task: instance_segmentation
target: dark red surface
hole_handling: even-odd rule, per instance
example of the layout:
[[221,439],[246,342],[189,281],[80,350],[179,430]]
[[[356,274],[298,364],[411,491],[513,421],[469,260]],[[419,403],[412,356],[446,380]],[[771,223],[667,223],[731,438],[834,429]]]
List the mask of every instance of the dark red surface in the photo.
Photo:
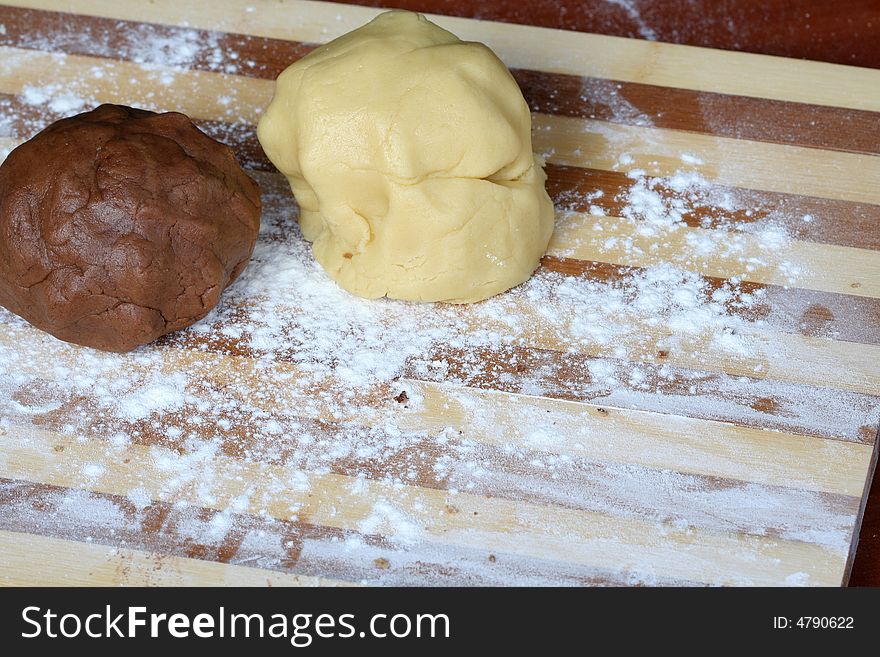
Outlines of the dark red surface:
[[868,498],[861,529],[858,546],[849,582],[850,586],[880,586],[880,485],[876,471],[873,482]]
[[[637,38],[647,38],[668,42],[799,58],[875,68],[880,68],[880,0],[535,0],[523,2],[504,2],[500,0],[345,0],[350,4],[402,8],[430,13],[454,15]],[[875,477],[868,500],[850,581],[851,586],[880,586],[880,486]]]

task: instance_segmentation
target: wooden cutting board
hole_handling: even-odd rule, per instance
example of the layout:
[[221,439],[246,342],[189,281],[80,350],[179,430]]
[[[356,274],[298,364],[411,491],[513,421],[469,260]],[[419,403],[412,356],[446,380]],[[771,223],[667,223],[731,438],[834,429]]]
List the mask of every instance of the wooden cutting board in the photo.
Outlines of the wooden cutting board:
[[[461,309],[364,305],[339,307],[380,317],[387,306],[391,337],[436,330],[456,340],[431,341],[372,386],[350,383],[353,364],[333,361],[327,380],[313,386],[315,344],[259,342],[236,322],[268,322],[271,337],[294,335],[294,326],[272,326],[265,300],[251,304],[246,292],[271,272],[258,259],[228,298],[242,303],[199,328],[126,357],[107,357],[56,342],[6,313],[0,315],[0,578],[6,584],[595,584],[838,585],[846,582],[875,460],[880,388],[880,71],[450,17],[435,20],[465,39],[485,41],[512,69],[534,111],[534,148],[547,157],[548,188],[559,209],[557,230],[536,282],[480,307]],[[377,10],[321,2],[34,0],[0,6],[0,136],[7,151],[57,117],[106,101],[187,113],[234,149],[268,194],[264,251],[301,240],[289,224],[292,200],[256,143],[254,127],[279,71],[315,46],[366,22]],[[341,354],[394,361],[395,345],[369,338],[382,354],[360,354],[357,316],[351,333],[331,333]],[[121,389],[144,371],[142,388]]]

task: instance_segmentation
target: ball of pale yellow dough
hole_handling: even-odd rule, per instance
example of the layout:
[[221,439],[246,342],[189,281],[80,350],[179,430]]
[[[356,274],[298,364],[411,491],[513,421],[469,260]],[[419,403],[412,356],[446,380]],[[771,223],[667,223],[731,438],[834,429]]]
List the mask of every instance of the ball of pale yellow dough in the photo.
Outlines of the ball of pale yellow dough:
[[465,303],[482,300],[524,282],[538,266],[553,229],[553,205],[545,190],[542,163],[531,151],[531,115],[517,84],[503,63],[483,43],[465,42],[416,13],[397,11],[383,13],[368,24],[323,46],[287,68],[277,79],[274,97],[258,125],[258,137],[269,158],[288,179],[300,207],[300,221],[304,237],[312,242],[315,258],[339,285],[358,296]]

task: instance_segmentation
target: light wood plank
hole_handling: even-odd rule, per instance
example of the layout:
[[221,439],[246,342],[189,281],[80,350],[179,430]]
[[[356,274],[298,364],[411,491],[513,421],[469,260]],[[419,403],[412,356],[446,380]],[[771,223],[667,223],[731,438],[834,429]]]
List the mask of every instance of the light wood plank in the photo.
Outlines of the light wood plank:
[[503,320],[481,315],[479,310],[468,308],[462,311],[472,331],[484,329],[504,335],[514,333],[517,345],[561,352],[574,352],[587,356],[615,358],[622,348],[628,360],[639,362],[658,362],[657,353],[665,352],[664,363],[684,368],[821,386],[875,395],[880,389],[880,372],[876,366],[880,353],[880,346],[744,327],[739,328],[738,340],[747,350],[746,354],[725,347],[718,342],[718,335],[711,332],[674,333],[635,318],[631,330],[615,335],[613,340],[602,342],[586,337],[580,339],[571,327],[578,317],[560,316],[552,323],[547,321],[547,303],[519,298],[505,309],[516,316],[516,330],[512,331]]
[[[619,461],[623,454],[629,462],[649,467],[860,497],[874,446],[737,426],[726,423],[592,404],[416,381],[409,381],[421,399],[412,413],[404,414],[397,422],[409,429],[454,427],[470,440],[513,449],[547,449],[551,452],[601,461]],[[547,436],[547,426],[553,426],[553,436]]]
[[63,55],[11,47],[0,47],[0,93],[21,94],[27,88],[56,84],[67,93],[80,97],[92,104],[104,102],[161,108],[165,111],[179,111],[195,118],[225,121],[243,121],[254,124],[271,99],[274,87],[274,81],[203,71],[192,71],[146,67],[127,61],[79,55]]
[[0,586],[350,586],[350,583],[320,577],[302,576],[249,567],[152,553],[143,551],[16,532],[0,531]]
[[[878,204],[876,180],[880,179],[880,157],[870,155],[728,138],[677,130],[618,124],[587,119],[535,113],[533,117],[533,145],[536,151],[551,153],[548,161],[556,164],[612,171],[641,169],[651,175],[668,176],[680,170],[696,171],[712,182],[741,188]],[[693,156],[703,164],[682,164],[682,153]],[[623,167],[618,161],[623,153],[631,155],[632,162]]]
[[[433,15],[431,19],[465,39],[486,42],[509,66],[678,88],[839,107],[880,111],[880,71],[825,63],[654,42],[570,31]],[[150,4],[119,2],[115,0],[13,0],[7,4],[134,21],[145,21],[298,41],[324,43],[366,22],[383,10],[322,2],[290,0],[227,0],[222,3],[206,0],[196,0],[184,3],[173,0],[151,0]]]
[[[646,267],[666,263],[706,276],[738,279],[759,283],[876,298],[880,297],[880,251],[876,251],[786,238],[780,246],[769,251],[755,235],[680,225],[674,230],[660,230],[660,236],[640,234],[636,229],[638,224],[627,219],[581,213],[563,213],[557,215],[556,229],[547,250],[550,255],[639,267]],[[705,244],[712,245],[707,256],[701,250]],[[612,245],[606,241],[611,237],[618,238]]]
[[[707,531],[623,517],[511,501],[340,476],[289,471],[280,466],[243,462],[216,454],[208,465],[213,476],[171,488],[166,464],[182,457],[169,450],[132,445],[108,460],[103,441],[75,438],[30,428],[13,427],[4,441],[3,457],[0,461],[0,476],[10,478],[125,496],[133,486],[140,486],[153,500],[180,501],[221,509],[240,499],[250,500],[246,512],[255,513],[265,510],[273,517],[288,519],[294,507],[298,515],[325,526],[376,531],[392,540],[483,549],[619,571],[649,572],[659,577],[716,584],[783,585],[787,576],[802,572],[813,585],[839,585],[843,578],[847,555],[836,550],[802,542]],[[101,461],[106,468],[100,477],[84,478],[81,464]],[[296,477],[297,484],[278,492],[269,483]]]

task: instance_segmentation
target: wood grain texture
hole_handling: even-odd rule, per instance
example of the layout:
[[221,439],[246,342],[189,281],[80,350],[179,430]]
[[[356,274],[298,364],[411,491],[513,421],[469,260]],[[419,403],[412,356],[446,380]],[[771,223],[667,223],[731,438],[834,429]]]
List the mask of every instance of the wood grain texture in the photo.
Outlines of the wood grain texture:
[[[618,248],[601,248],[594,238],[596,233],[613,232],[623,222],[620,218],[600,215],[568,214],[557,219],[557,227],[548,250],[550,255],[562,255],[582,260],[602,260],[616,264],[641,267],[667,261],[686,261],[700,274],[720,278],[730,278],[737,275],[741,268],[738,254],[700,255],[698,245],[705,239],[711,239],[713,230],[699,227],[683,229],[658,246],[656,237],[648,236]],[[793,241],[782,248],[784,253],[790,261],[810,266],[810,273],[803,276],[798,286],[804,289],[876,298],[880,297],[880,255],[877,251],[806,242]],[[769,267],[757,267],[741,277],[748,281],[774,285],[786,285],[790,277]],[[744,237],[744,250],[757,253],[760,249],[758,237]],[[844,260],[851,264],[846,270],[839,271],[836,264]]]
[[[880,249],[880,237],[874,229],[880,219],[880,206],[869,203],[864,204],[806,196],[749,190],[749,204],[726,209],[709,203],[688,207],[681,219],[692,227],[717,227],[732,223],[739,225],[747,224],[771,215],[778,216],[789,232],[799,240],[811,241],[876,250]],[[623,171],[606,171],[598,169],[549,165],[546,169],[548,175],[547,190],[558,206],[571,211],[588,212],[594,202],[589,195],[601,190],[604,208],[612,215],[618,215],[625,205],[628,190],[633,182]],[[734,197],[740,192],[734,187],[714,184],[706,188],[707,198],[727,195]],[[659,180],[658,187],[668,199],[681,197],[682,193]],[[242,149],[251,156],[254,147],[248,142],[242,144]],[[804,216],[813,217],[809,224],[803,221]]]
[[[413,487],[404,490],[371,480],[353,490],[352,479],[333,474],[313,476],[310,493],[292,491],[282,505],[270,512],[286,518],[288,504],[296,500],[301,506],[300,515],[324,526],[350,530],[363,523],[379,499],[388,500],[417,513],[424,533],[421,541],[461,548],[480,548],[489,537],[502,555],[549,559],[577,566],[613,570],[618,567],[621,551],[632,561],[649,560],[661,577],[702,582],[765,584],[778,583],[777,565],[780,559],[819,583],[833,586],[844,577],[844,565],[833,550],[809,543],[724,532],[701,532],[700,543],[694,543],[687,532],[635,519],[610,518],[605,514],[462,493],[455,497],[456,512],[448,513],[449,500],[446,491]],[[99,458],[104,448],[99,442],[82,443],[60,435],[15,428],[12,433],[22,440],[6,446],[16,451],[0,475],[13,480],[33,481],[36,477],[51,485],[72,488],[83,486],[77,461]],[[89,482],[87,490],[125,496],[135,471],[140,482],[155,480],[156,457],[137,445],[124,452],[128,463],[111,462],[99,481]],[[265,479],[270,465],[258,468],[220,456],[215,459],[215,468],[233,473],[215,492],[218,506],[224,506],[254,483]],[[383,535],[393,539],[397,529],[391,524],[382,526]],[[148,491],[152,499],[166,501],[160,487]]]
[[[218,441],[182,486],[177,468],[193,459],[189,440],[155,415],[116,426],[103,418],[100,393],[63,397],[63,377],[77,366],[77,351],[60,352],[34,329],[0,335],[0,349],[28,348],[18,373],[40,383],[5,404],[0,429],[0,580],[10,583],[211,583],[334,584],[357,581],[405,584],[840,584],[847,578],[863,501],[876,456],[880,278],[878,215],[878,71],[454,18],[443,22],[462,36],[488,41],[510,65],[535,113],[535,144],[548,158],[549,188],[560,210],[559,227],[541,272],[625,289],[660,263],[684,267],[710,295],[735,287],[759,303],[719,302],[754,351],[740,358],[715,348],[710,335],[673,336],[638,317],[613,344],[584,344],[569,321],[547,322],[545,299],[517,296],[495,316],[463,307],[456,317],[469,331],[511,337],[505,312],[527,327],[507,346],[473,351],[449,346],[410,360],[401,379],[364,394],[356,413],[326,394],[309,399],[281,382],[310,376],[292,352],[256,353],[231,331],[226,337],[193,335],[161,341],[161,372],[199,371],[202,385],[279,423],[292,407],[303,437],[340,442],[353,430],[392,444],[401,430],[424,436],[382,460],[355,452],[327,458],[317,467],[296,463],[298,434],[270,439],[216,418],[201,421],[199,432]],[[57,115],[29,90],[55,84],[91,102],[140,103],[189,112],[211,134],[230,143],[275,203],[291,202],[254,138],[254,125],[272,92],[271,78],[294,58],[375,14],[371,9],[315,2],[249,3],[150,3],[149,7],[95,0],[32,1],[1,9],[0,109],[11,117],[0,147],[11,148]],[[735,197],[744,202],[687,206],[680,228],[660,239],[636,235],[623,250],[595,236],[623,235],[633,166],[666,180],[681,170],[683,152],[708,198]],[[251,63],[227,73],[205,54],[172,73],[137,61],[122,36],[144,22],[160,36],[192,34]],[[772,248],[801,270],[790,279],[762,257],[767,246],[749,229],[777,213],[792,239]],[[643,384],[625,391],[596,373],[635,366]],[[55,560],[38,575],[28,564],[31,553],[70,555],[74,569]],[[700,243],[735,238],[742,254],[701,254]],[[487,16],[512,18],[490,2]],[[605,198],[602,212],[591,207],[597,191]],[[538,416],[554,436],[534,431]],[[664,198],[675,200],[675,189],[660,185]],[[199,414],[197,406],[184,406],[179,415]],[[84,435],[70,433],[89,417]],[[315,389],[333,388],[332,374]],[[755,261],[743,275],[742,257]],[[215,541],[210,527],[225,528]]]
[[[29,541],[46,533],[62,533],[78,541],[90,537],[95,547],[125,543],[127,553],[132,550],[153,556],[142,570],[124,561],[115,585],[137,584],[142,575],[144,585],[174,584],[179,562],[205,561],[203,584],[211,586],[223,581],[225,565],[252,565],[243,569],[245,576],[253,571],[267,576],[241,580],[241,585],[350,585],[324,576],[304,576],[284,577],[284,573],[338,573],[353,581],[361,581],[386,571],[395,585],[422,585],[428,577],[433,584],[504,585],[503,573],[486,572],[487,554],[480,550],[459,549],[456,554],[456,567],[450,568],[424,550],[412,555],[379,535],[371,535],[301,522],[288,522],[240,513],[233,517],[230,531],[214,540],[194,539],[188,531],[189,518],[173,505],[154,501],[146,508],[138,510],[127,497],[89,492],[90,498],[122,508],[127,525],[137,526],[139,530],[125,532],[118,526],[109,531],[105,525],[77,515],[69,504],[71,490],[60,487],[24,482],[0,481],[0,529],[27,538],[24,550],[60,548],[75,550],[79,543]],[[627,579],[611,571],[570,567],[563,563],[498,554],[493,557],[516,562],[517,569],[528,572],[531,584],[544,584],[561,581],[568,585],[625,585]],[[64,583],[92,581],[94,574],[79,566],[71,572],[43,574],[50,581]],[[27,584],[40,579],[28,565],[21,574],[12,574],[9,582]],[[358,552],[339,553],[335,545],[340,540],[358,540],[364,547]],[[258,546],[267,542],[266,537],[278,538],[281,549],[274,551],[253,547],[252,537],[259,536]],[[198,516],[207,526],[220,514],[214,509],[199,508]],[[695,585],[699,583],[680,580],[660,580],[665,585]],[[228,583],[237,583],[235,571]],[[173,572],[165,574],[166,562]]]
[[[209,561],[169,556],[108,545],[46,537],[30,533],[0,531],[0,548],[4,556],[0,563],[0,585],[9,586],[300,586],[337,585],[342,584],[331,580],[278,573],[262,568],[252,568],[228,564],[221,565]],[[34,554],[65,554],[65,561],[34,561]]]
[[[880,299],[802,289],[793,290],[786,286],[750,282],[740,284],[741,288],[761,297],[762,304],[746,308],[734,303],[728,303],[727,313],[748,320],[765,319],[784,332],[793,332],[811,336],[828,335],[840,340],[865,344],[880,344]],[[594,260],[546,255],[541,262],[544,269],[566,275],[584,277],[598,281],[623,280],[643,273],[643,267]],[[728,279],[703,274],[706,288],[713,291],[722,290],[730,283]],[[607,250],[602,256],[608,261]]]

